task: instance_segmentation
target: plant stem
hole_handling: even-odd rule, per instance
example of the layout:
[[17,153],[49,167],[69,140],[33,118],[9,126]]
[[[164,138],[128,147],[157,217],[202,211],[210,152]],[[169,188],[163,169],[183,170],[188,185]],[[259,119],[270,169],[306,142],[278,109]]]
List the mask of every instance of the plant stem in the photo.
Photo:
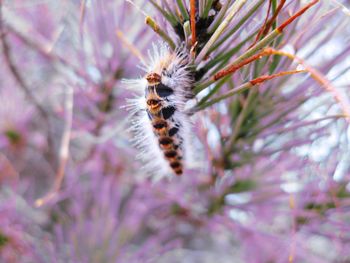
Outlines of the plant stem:
[[307,72],[304,70],[294,70],[290,71],[285,71],[270,75],[265,75],[261,76],[243,84],[240,86],[231,90],[223,95],[213,99],[210,101],[199,106],[196,110],[201,110],[214,104],[219,102],[224,99],[228,98],[234,95],[243,91],[251,88],[266,81],[279,77],[289,75]]
[[182,0],[177,0],[177,3],[181,13],[185,21],[188,21],[189,19],[188,11],[186,9],[184,5]]
[[266,0],[260,0],[260,1],[256,3],[248,13],[238,22],[234,28],[227,32],[223,38],[222,38],[217,42],[209,49],[209,53],[213,52],[214,51],[218,48],[230,37],[239,29],[240,29],[245,22],[254,14],[265,1]]
[[235,2],[231,8],[230,12],[224,20],[219,26],[212,36],[203,48],[195,60],[196,64],[199,64],[200,60],[201,62],[207,54],[209,50],[217,39],[220,37],[223,32],[227,27],[232,20],[233,18],[246,2],[248,0],[237,0]]
[[242,92],[254,86],[254,85],[249,82],[247,82],[242,85],[238,87],[231,90],[223,95],[213,99],[208,102],[202,104],[197,107],[196,106],[196,111],[198,111],[202,110],[219,102],[234,95]]
[[157,10],[162,13],[162,14],[169,22],[172,26],[176,26],[178,22],[177,23],[176,17],[174,17],[170,12],[170,14],[167,12],[157,4],[154,0],[150,0],[150,1]]
[[175,50],[176,46],[175,44],[167,33],[160,28],[159,26],[151,17],[147,16],[145,21],[147,25],[149,25],[153,30],[155,32],[161,37],[162,37],[164,41],[166,41],[169,45],[171,49]]
[[202,17],[205,18],[207,18],[210,10],[212,6],[214,0],[207,0],[206,6],[205,6]]

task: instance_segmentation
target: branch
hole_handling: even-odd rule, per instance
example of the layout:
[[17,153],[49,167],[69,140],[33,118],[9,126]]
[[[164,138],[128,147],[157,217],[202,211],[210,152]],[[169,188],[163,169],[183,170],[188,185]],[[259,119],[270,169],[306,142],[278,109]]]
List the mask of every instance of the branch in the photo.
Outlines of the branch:
[[73,105],[74,93],[72,87],[67,87],[66,91],[65,108],[65,120],[64,129],[61,141],[59,156],[59,164],[55,178],[54,184],[51,190],[44,197],[40,198],[35,201],[35,206],[39,207],[45,204],[53,199],[57,194],[60,188],[64,178],[66,166],[68,161],[69,153],[69,149],[71,134],[72,125],[73,117]]
[[17,68],[11,56],[11,51],[9,43],[7,41],[2,18],[2,3],[0,0],[0,36],[3,49],[3,53],[6,65],[20,88],[24,93],[26,97],[36,108],[39,114],[46,124],[48,128],[48,134],[47,138],[49,157],[48,159],[52,160],[54,156],[53,150],[54,146],[53,141],[51,137],[51,127],[48,113],[46,111],[34,95],[33,95],[24,79]]
[[287,52],[279,50],[276,50],[272,48],[269,48],[270,50],[273,54],[287,57],[292,60],[296,61],[304,67],[306,71],[308,71],[311,75],[313,79],[321,85],[326,90],[332,93],[334,98],[339,104],[343,112],[345,116],[346,114],[346,118],[350,123],[350,106],[342,97],[342,96],[327,78],[320,72],[316,69],[307,64],[304,60],[297,56]]
[[294,70],[290,71],[285,71],[270,75],[264,75],[247,82],[238,87],[231,90],[226,93],[207,102],[202,104],[200,101],[196,107],[191,111],[195,112],[201,110],[219,102],[234,95],[242,92],[260,84],[268,80],[271,80],[278,77],[295,74],[299,73],[308,72],[305,70]]
[[163,38],[163,40],[167,42],[172,50],[175,50],[176,46],[175,44],[167,33],[161,29],[159,25],[149,16],[147,16],[145,21],[147,25],[149,25],[153,30],[156,33],[161,37]]

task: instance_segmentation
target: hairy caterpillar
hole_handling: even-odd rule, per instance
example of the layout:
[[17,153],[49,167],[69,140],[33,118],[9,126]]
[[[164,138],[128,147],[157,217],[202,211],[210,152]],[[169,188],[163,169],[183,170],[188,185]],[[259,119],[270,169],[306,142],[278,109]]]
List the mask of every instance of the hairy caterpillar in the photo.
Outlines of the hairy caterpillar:
[[153,52],[149,52],[149,63],[144,63],[143,68],[146,72],[145,76],[139,79],[125,81],[129,88],[138,92],[138,96],[133,99],[129,99],[128,107],[131,111],[132,115],[132,129],[135,135],[135,143],[140,151],[139,158],[144,161],[146,170],[151,174],[160,176],[172,174],[180,175],[183,173],[184,165],[189,156],[188,150],[190,126],[188,117],[184,110],[186,102],[192,96],[191,87],[193,80],[193,75],[190,70],[189,63],[188,54],[185,48],[180,48],[175,51],[171,51],[164,42],[157,45],[153,45]]

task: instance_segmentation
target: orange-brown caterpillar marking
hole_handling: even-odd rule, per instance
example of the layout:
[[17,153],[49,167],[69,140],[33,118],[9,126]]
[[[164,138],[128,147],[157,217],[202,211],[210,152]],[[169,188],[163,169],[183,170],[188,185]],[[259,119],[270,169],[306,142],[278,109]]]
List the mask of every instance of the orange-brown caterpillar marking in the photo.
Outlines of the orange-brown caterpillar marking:
[[162,149],[168,149],[172,146],[173,140],[172,138],[164,136],[163,136],[159,138],[159,143]]
[[173,150],[169,150],[164,152],[165,157],[171,159],[177,156],[177,151]]
[[147,89],[145,94],[147,111],[148,115],[153,127],[153,133],[157,136],[160,148],[163,152],[165,158],[176,175],[182,175],[182,156],[179,145],[181,142],[175,136],[179,130],[172,118],[176,110],[175,106],[164,106],[167,97],[173,94],[173,90],[162,83],[160,74],[153,72],[146,75],[145,77],[148,83]]
[[155,134],[156,132],[158,136],[165,136],[167,135],[168,125],[166,121],[162,119],[158,118],[156,118],[152,120],[152,124]]
[[158,74],[154,72],[152,73],[150,73],[145,76],[146,79],[148,83],[148,85],[153,86],[159,84],[161,80],[161,76]]
[[177,174],[175,175],[180,175],[178,176],[182,175],[183,171],[181,167],[179,168],[174,169],[174,172]]
[[146,104],[147,102],[147,107],[150,113],[153,114],[158,114],[162,107],[161,102],[162,104],[162,102],[160,97],[153,93],[149,93],[147,99]]
[[173,162],[171,162],[170,165],[173,169],[181,167],[181,163],[177,161]]

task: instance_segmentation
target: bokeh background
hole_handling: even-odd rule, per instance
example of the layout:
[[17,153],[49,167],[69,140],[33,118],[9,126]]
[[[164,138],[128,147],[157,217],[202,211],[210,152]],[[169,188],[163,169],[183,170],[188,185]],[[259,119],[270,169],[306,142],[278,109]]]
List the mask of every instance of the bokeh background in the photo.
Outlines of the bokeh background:
[[[143,164],[136,157],[139,151],[132,146],[131,120],[123,107],[133,94],[121,80],[141,77],[145,74],[138,66],[152,44],[160,39],[145,23],[145,13],[151,16],[175,38],[164,18],[149,1],[133,1],[139,8],[123,0],[1,0],[0,88],[0,262],[264,262],[350,262],[350,164],[349,145],[350,21],[349,1],[321,1],[297,20],[274,45],[279,49],[290,52],[303,59],[315,74],[294,75],[269,81],[247,93],[237,95],[198,112],[192,116],[194,160],[189,170],[181,177],[172,177],[154,181],[152,175],[144,173]],[[249,1],[232,23],[232,28],[258,3],[257,8],[225,43],[211,55],[212,61],[226,50],[241,45],[236,54],[249,47],[248,37],[263,25],[269,1]],[[276,61],[269,61],[244,68],[222,83],[218,95],[252,78],[257,70],[268,70],[272,62],[279,71],[302,66],[289,58],[283,57]],[[309,1],[288,1],[281,13],[281,22]],[[194,103],[208,94],[210,87],[193,99]],[[160,1],[173,8],[177,1]]]

